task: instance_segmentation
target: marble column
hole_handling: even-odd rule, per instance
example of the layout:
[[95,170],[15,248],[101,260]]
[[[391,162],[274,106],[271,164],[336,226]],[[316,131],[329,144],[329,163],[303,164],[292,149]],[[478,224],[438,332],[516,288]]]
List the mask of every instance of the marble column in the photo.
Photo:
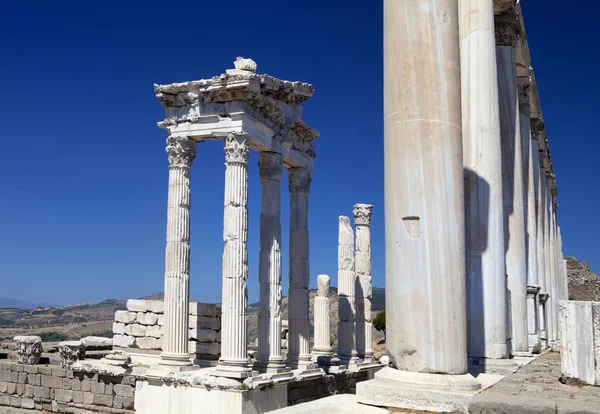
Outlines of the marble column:
[[[552,334],[551,339],[554,345],[556,345],[558,341],[558,302],[560,299],[560,293],[558,284],[559,272],[557,246],[557,235],[558,231],[557,220],[557,207],[554,191],[554,187],[551,187],[552,193],[552,229],[551,233],[552,237],[551,241],[552,263],[552,295],[550,299],[552,318]],[[552,179],[552,186],[554,186],[554,179]]]
[[309,277],[310,273],[309,262],[308,200],[310,189],[311,178],[308,170],[301,168],[289,168],[288,173],[290,200],[289,269],[289,322],[288,351],[286,365],[295,369],[303,369],[312,367],[309,340]]
[[493,2],[488,0],[470,0],[460,3],[459,12],[462,106],[463,157],[465,190],[466,259],[467,279],[467,352],[470,357],[489,358],[508,358],[507,303],[505,270],[501,148]]
[[331,345],[330,312],[330,305],[328,296],[330,291],[330,277],[326,275],[319,275],[317,279],[318,292],[314,300],[314,344],[312,353],[317,356],[333,356],[333,349]]
[[190,254],[190,229],[191,167],[196,155],[196,142],[186,137],[168,137],[166,151],[168,155],[169,164],[169,179],[165,263],[164,306],[164,330],[160,360],[160,365],[177,366],[192,366],[191,356],[188,350]]
[[249,141],[246,135],[229,133],[225,140],[226,171],[225,176],[224,229],[223,235],[225,243],[223,257],[221,335],[221,355],[217,370],[225,374],[242,378],[251,374],[247,352],[247,301],[248,253],[247,249],[248,229],[248,175]]
[[502,175],[503,181],[505,253],[507,280],[511,306],[512,342],[512,352],[528,352],[527,299],[527,263],[525,207],[527,198],[524,183],[523,148],[521,137],[519,113],[515,47],[519,39],[519,28],[514,15],[510,12],[496,17],[496,43],[502,149]]
[[519,99],[520,131],[523,154],[524,177],[525,181],[524,188],[526,195],[525,205],[527,229],[526,235],[527,245],[527,313],[528,335],[528,347],[530,352],[540,353],[540,348],[538,322],[538,300],[539,286],[537,256],[537,228],[535,199],[536,193],[534,175],[534,152],[538,154],[537,142],[532,139],[529,96],[531,86],[529,78],[519,84]]
[[458,26],[458,2],[454,0],[432,0],[415,2],[411,0],[385,0],[384,5],[384,139],[386,270],[386,315],[388,320],[386,345],[391,361],[402,371],[448,374],[463,374],[467,373],[466,296],[464,228],[464,195],[462,150],[459,41]]
[[545,274],[545,260],[544,237],[544,219],[545,215],[544,202],[545,193],[544,188],[544,179],[540,161],[540,152],[543,155],[540,144],[541,140],[544,139],[543,135],[544,127],[543,122],[539,119],[531,119],[532,155],[532,163],[533,169],[536,215],[536,243],[538,279],[538,285],[541,293],[546,293]]
[[339,216],[339,223],[338,246],[338,312],[339,316],[338,329],[338,347],[337,351],[339,359],[345,364],[356,364],[359,360],[356,348],[356,291],[355,256],[355,245],[354,232],[351,226],[349,217],[344,216]]
[[563,281],[564,285],[563,296],[563,300],[570,300],[569,296],[568,275],[568,263],[566,259],[563,259],[563,274],[564,276]]
[[260,179],[262,184],[262,195],[260,225],[260,245],[259,268],[260,298],[259,318],[258,323],[259,336],[257,360],[255,367],[264,372],[276,372],[285,369],[284,360],[281,349],[281,334],[282,326],[281,311],[282,289],[281,245],[280,200],[280,180],[282,169],[282,155],[270,152],[261,152],[259,158]]
[[356,230],[356,250],[355,257],[356,287],[355,291],[356,303],[356,348],[359,358],[367,362],[373,361],[374,356],[372,346],[372,302],[371,251],[371,245],[370,224],[372,213],[373,205],[367,204],[355,204],[353,210],[354,221]]
[[548,231],[546,237],[546,283],[548,298],[546,303],[547,321],[547,335],[549,346],[552,341],[553,343],[554,333],[554,325],[553,321],[554,315],[553,310],[553,301],[555,300],[554,283],[554,271],[553,260],[554,262],[553,245],[554,217],[552,203],[551,186],[550,188],[551,178],[548,172],[546,172],[546,205],[548,221],[547,225]]

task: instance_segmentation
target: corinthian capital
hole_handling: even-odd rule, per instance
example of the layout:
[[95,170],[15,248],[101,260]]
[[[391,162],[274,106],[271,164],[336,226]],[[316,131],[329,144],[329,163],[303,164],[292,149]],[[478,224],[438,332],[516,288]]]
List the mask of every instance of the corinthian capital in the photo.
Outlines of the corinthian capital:
[[516,16],[513,11],[509,11],[495,17],[495,32],[496,46],[508,46],[515,47],[520,37],[520,30]]
[[290,194],[309,194],[310,190],[310,185],[312,180],[310,174],[307,169],[301,168],[290,168],[288,171],[288,176],[289,190]]
[[543,134],[545,129],[544,124],[542,120],[538,118],[534,118],[530,120],[531,128],[531,133],[532,139],[537,139],[535,140],[541,141],[543,137]]
[[531,89],[531,85],[528,83],[523,83],[518,85],[518,93],[519,105],[528,106],[529,106],[530,102],[530,98],[529,93]]
[[261,152],[259,156],[259,164],[260,180],[279,180],[282,172],[282,163],[283,159],[281,155],[276,153],[270,152]]
[[186,137],[168,137],[166,141],[167,142],[166,151],[168,154],[168,159],[171,166],[184,167],[190,168],[196,156],[196,142],[193,140]]
[[354,219],[355,221],[355,225],[365,225],[369,226],[372,214],[373,205],[367,204],[355,204],[353,210]]
[[246,135],[229,133],[225,140],[225,147],[226,163],[248,163],[249,152],[250,151],[249,142]]

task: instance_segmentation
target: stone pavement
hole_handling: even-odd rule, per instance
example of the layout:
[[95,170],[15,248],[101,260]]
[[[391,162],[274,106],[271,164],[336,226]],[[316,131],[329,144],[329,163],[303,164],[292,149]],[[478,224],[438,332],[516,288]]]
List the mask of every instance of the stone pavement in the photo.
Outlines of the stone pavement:
[[600,387],[586,386],[566,385],[559,382],[560,374],[560,354],[556,352],[549,352],[540,356],[530,363],[521,368],[515,373],[506,377],[494,385],[474,397],[469,403],[469,413],[475,414],[530,413],[553,413],[568,414],[600,413]]

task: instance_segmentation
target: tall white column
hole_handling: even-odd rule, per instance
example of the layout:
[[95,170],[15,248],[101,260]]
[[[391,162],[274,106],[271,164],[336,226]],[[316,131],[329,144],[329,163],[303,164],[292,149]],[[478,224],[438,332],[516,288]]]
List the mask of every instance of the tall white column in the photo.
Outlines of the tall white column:
[[452,374],[467,373],[463,166],[462,153],[460,70],[458,24],[458,2],[454,0],[384,0],[384,145],[386,254],[386,317],[391,323],[387,325],[387,350],[391,359],[400,370]]
[[359,358],[363,359],[367,362],[373,361],[374,356],[372,346],[372,306],[371,245],[370,225],[372,213],[373,205],[367,204],[355,204],[353,210],[354,220],[356,231],[356,253],[355,260],[356,282],[356,348]]
[[[543,158],[543,152],[540,144],[544,138],[544,125],[542,120],[538,119],[531,119],[532,148],[532,153],[536,214],[536,243],[538,278],[538,284],[541,294],[546,294],[545,271],[544,224],[545,211],[544,207],[545,187],[545,182],[540,160],[540,153]],[[538,331],[542,330],[541,322],[544,317],[538,311]],[[541,309],[540,305],[537,309]]]
[[331,345],[330,312],[330,305],[328,296],[330,291],[330,277],[326,275],[319,275],[317,279],[318,290],[317,295],[314,299],[314,341],[313,354],[317,356],[333,356],[333,349]]
[[508,358],[507,305],[505,267],[501,148],[493,2],[488,0],[468,0],[459,2],[460,49],[461,62],[463,155],[465,187],[465,208],[467,275],[467,327],[468,335],[467,350],[470,357],[497,358]]
[[563,271],[564,277],[563,281],[564,285],[564,289],[563,300],[570,300],[569,296],[568,275],[568,263],[566,259],[563,259]]
[[160,364],[171,366],[192,366],[191,357],[188,351],[189,308],[190,248],[190,229],[191,167],[196,155],[196,142],[186,137],[168,137],[166,150],[169,162],[169,180],[165,264],[164,307],[164,313],[165,321]]
[[557,237],[558,232],[557,219],[557,208],[556,199],[554,191],[555,185],[554,178],[551,182],[552,198],[552,238],[551,242],[552,256],[552,297],[550,299],[551,303],[552,321],[553,326],[552,335],[552,342],[556,345],[558,341],[558,302],[560,299],[560,293],[558,281],[559,277],[559,260],[557,251],[558,247]]
[[223,266],[221,353],[218,370],[234,376],[243,377],[249,375],[251,370],[247,353],[247,301],[248,253],[247,249],[248,229],[248,172],[249,142],[245,135],[237,135],[232,133],[227,135],[225,142],[226,168],[225,177],[224,236],[225,244],[223,258]]
[[535,201],[536,193],[534,175],[534,156],[538,155],[537,142],[533,140],[531,127],[529,94],[531,87],[529,80],[519,84],[519,98],[520,132],[523,151],[523,159],[526,199],[526,222],[527,231],[526,235],[527,245],[527,307],[528,341],[529,352],[540,353],[540,347],[538,321],[538,300],[539,286],[538,271],[536,206]]
[[340,359],[346,364],[350,364],[357,363],[359,360],[356,348],[356,291],[355,256],[355,243],[354,232],[351,226],[349,217],[344,216],[339,216],[339,223],[338,246],[338,312],[339,316],[338,329],[338,347],[337,352]]
[[524,187],[523,148],[520,131],[515,49],[519,36],[519,28],[513,13],[509,12],[496,17],[496,42],[502,147],[502,173],[503,181],[505,254],[507,279],[511,307],[512,341],[512,351],[528,352],[527,302],[527,265],[526,242],[526,225],[525,216],[526,194]]
[[310,273],[309,258],[308,200],[311,180],[309,171],[302,168],[289,168],[288,173],[290,200],[289,290],[289,322],[288,351],[286,365],[296,369],[308,368],[312,366],[309,341],[309,277]]
[[554,325],[553,320],[554,314],[552,310],[552,304],[554,300],[553,281],[554,274],[553,259],[554,256],[553,251],[553,213],[551,189],[550,185],[551,181],[551,178],[546,168],[545,176],[546,188],[546,195],[545,202],[547,217],[546,248],[545,246],[546,256],[546,285],[548,296],[546,304],[547,320],[547,325],[546,327],[548,344],[552,343],[554,336]]
[[278,154],[269,152],[260,152],[259,167],[262,189],[262,195],[260,225],[260,247],[259,266],[260,302],[258,326],[259,336],[257,361],[255,367],[262,371],[269,372],[276,372],[285,368],[281,347],[281,332],[282,328],[281,311],[282,289],[281,247],[280,198],[280,180],[282,169],[282,156]]

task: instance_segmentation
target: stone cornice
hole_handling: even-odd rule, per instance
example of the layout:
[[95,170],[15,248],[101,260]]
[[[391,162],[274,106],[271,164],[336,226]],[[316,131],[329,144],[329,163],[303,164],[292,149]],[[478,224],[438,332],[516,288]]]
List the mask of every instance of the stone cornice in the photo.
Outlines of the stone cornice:
[[168,137],[166,141],[167,143],[166,151],[168,155],[168,159],[171,166],[176,167],[183,167],[190,168],[196,156],[196,142],[193,140],[186,137]]
[[260,177],[261,181],[270,180],[280,180],[282,169],[283,160],[281,155],[276,153],[270,152],[261,152],[259,156],[259,169]]
[[293,195],[294,194],[310,194],[310,185],[312,181],[310,173],[306,169],[300,168],[288,168],[288,173],[289,193]]
[[369,226],[370,224],[372,213],[373,205],[367,204],[355,204],[353,209],[353,213],[355,222],[355,225],[364,225]]
[[224,149],[227,163],[238,163],[247,164],[250,150],[249,142],[246,136],[241,134],[237,134],[229,133],[225,139],[225,145]]

